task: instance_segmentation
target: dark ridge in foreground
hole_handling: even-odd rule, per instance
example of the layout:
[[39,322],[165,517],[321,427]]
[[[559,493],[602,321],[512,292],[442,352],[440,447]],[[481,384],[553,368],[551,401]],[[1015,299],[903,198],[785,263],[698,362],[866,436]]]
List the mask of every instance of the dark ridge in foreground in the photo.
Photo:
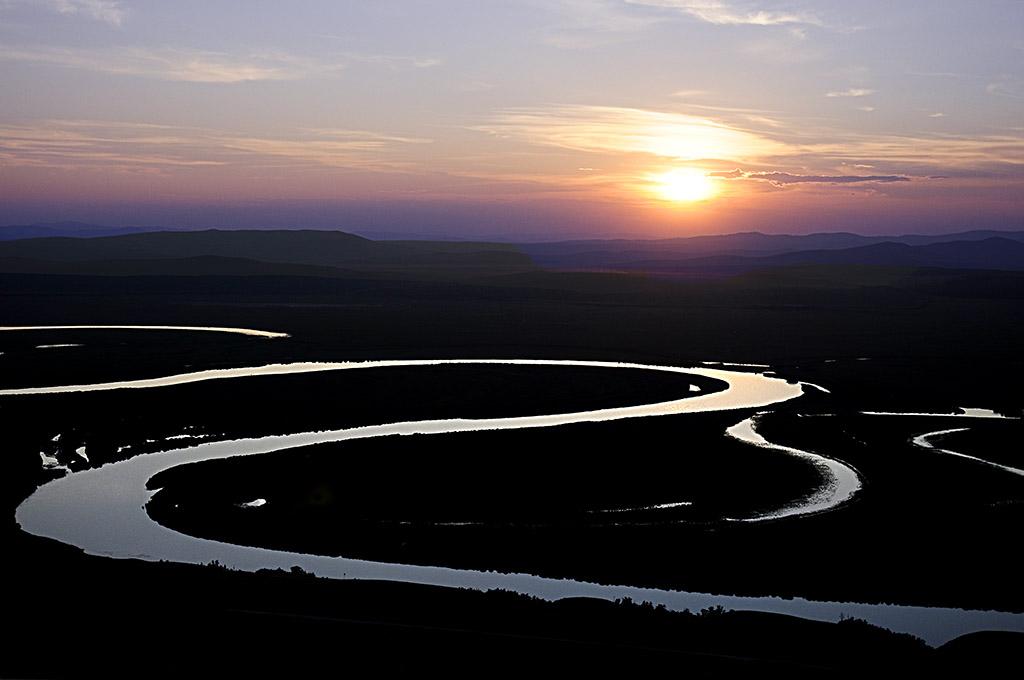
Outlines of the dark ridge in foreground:
[[[213,565],[202,567],[85,559],[58,551],[52,557],[72,560],[85,587],[51,589],[42,574],[16,573],[34,593],[34,605],[5,636],[5,645],[20,651],[0,662],[3,677],[128,676],[179,677],[186,675],[277,676],[308,668],[344,667],[346,672],[420,673],[434,669],[456,677],[558,670],[590,673],[671,671],[718,677],[783,676],[790,677],[901,677],[953,667],[985,674],[1015,653],[1024,635],[971,635],[934,650],[918,639],[852,619],[827,624],[778,615],[708,609],[698,612],[675,612],[628,600],[613,602],[580,598],[549,602],[502,591],[478,592],[397,583],[328,581],[307,575],[298,568],[242,574]],[[109,603],[112,590],[137,593],[137,597]],[[55,627],[51,611],[56,605],[66,612]]]
[[[705,280],[720,279],[763,268],[793,265],[835,265],[937,267],[957,269],[1024,270],[1024,235],[1010,232],[1006,235],[929,243],[866,240],[868,244],[847,246],[845,240],[833,239],[828,247],[809,249],[780,249],[775,252],[762,252],[755,250],[709,252],[695,247],[659,250],[649,245],[623,246],[594,252],[574,251],[561,252],[546,244],[531,244],[522,248],[537,263],[547,267],[569,269],[600,269],[644,272],[653,277],[670,280]],[[826,239],[814,239],[812,243],[822,242]]]
[[[331,273],[327,268],[425,276],[437,275],[468,276],[535,269],[534,264],[513,245],[497,243],[410,241],[378,242],[343,232],[306,230],[296,231],[228,231],[209,230],[186,232],[150,232],[85,239],[65,237],[43,238],[0,242],[0,266],[4,271],[47,274],[95,274],[130,275],[147,266],[159,273],[176,275],[285,274],[337,276],[346,272]],[[238,271],[241,262],[247,262],[245,271]],[[296,265],[289,272],[283,264]],[[258,263],[266,263],[260,272]]]

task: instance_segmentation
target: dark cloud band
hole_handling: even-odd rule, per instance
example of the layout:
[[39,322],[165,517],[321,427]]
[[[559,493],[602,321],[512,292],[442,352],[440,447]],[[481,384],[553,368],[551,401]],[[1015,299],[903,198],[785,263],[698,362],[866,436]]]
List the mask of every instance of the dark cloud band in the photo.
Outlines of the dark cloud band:
[[849,175],[837,176],[815,175],[797,175],[781,172],[745,172],[738,169],[731,171],[706,173],[711,177],[727,179],[749,179],[765,181],[777,186],[802,183],[826,183],[831,184],[907,182],[911,181],[909,177],[897,175],[871,175],[867,176]]

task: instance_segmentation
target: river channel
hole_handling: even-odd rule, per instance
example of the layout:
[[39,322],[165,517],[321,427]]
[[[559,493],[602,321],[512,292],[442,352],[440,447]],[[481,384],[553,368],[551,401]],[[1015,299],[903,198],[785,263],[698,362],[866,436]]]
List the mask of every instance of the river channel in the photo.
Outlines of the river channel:
[[[449,364],[509,364],[539,366],[574,366],[662,371],[713,378],[729,385],[719,392],[693,392],[680,399],[643,405],[526,417],[429,420],[203,443],[140,456],[69,474],[41,486],[16,509],[16,520],[24,531],[73,545],[92,555],[203,564],[215,561],[229,568],[250,571],[297,566],[318,576],[334,578],[392,580],[455,587],[510,590],[553,600],[568,597],[631,598],[678,610],[714,607],[784,613],[828,622],[851,615],[890,629],[915,634],[934,646],[977,629],[1024,631],[1024,615],[999,612],[758,597],[733,597],[548,578],[532,575],[399,564],[304,554],[235,545],[189,536],[169,529],[151,520],[144,507],[158,490],[147,490],[146,482],[159,472],[185,463],[260,454],[323,443],[374,437],[542,427],[676,414],[763,408],[802,396],[803,385],[760,373],[701,367],[678,367],[608,362],[559,360],[400,360],[392,361],[275,364],[245,368],[200,371],[144,380],[0,390],[0,396],[123,389],[144,389],[209,380],[328,371],[364,370],[392,366],[410,367]],[[812,460],[826,480],[819,490],[800,502],[745,521],[786,517],[829,510],[851,499],[862,486],[857,472],[839,461],[767,442],[757,433],[755,417],[738,423],[727,433],[755,446],[774,448]]]

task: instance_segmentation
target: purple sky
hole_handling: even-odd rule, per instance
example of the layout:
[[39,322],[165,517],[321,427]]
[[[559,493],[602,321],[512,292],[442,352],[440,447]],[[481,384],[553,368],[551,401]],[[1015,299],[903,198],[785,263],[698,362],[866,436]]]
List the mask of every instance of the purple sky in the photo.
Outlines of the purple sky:
[[850,230],[870,234],[1024,228],[1024,1],[872,0],[847,3],[776,0],[386,0],[363,3],[308,0],[290,3],[256,1],[0,0],[0,224],[77,220],[120,226],[340,228],[364,234],[524,239],[625,236],[658,237],[749,230],[779,233]]

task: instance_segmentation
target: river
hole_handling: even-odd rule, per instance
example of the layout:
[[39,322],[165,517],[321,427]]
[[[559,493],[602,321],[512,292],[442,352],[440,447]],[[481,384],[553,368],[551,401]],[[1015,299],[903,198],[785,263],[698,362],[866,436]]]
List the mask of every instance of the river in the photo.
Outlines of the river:
[[[576,423],[748,408],[762,408],[803,395],[803,385],[763,374],[702,367],[677,367],[609,362],[558,360],[399,360],[391,361],[275,364],[244,368],[201,371],[144,380],[0,390],[0,396],[121,389],[143,389],[194,382],[269,375],[451,364],[504,364],[638,369],[711,377],[728,383],[727,389],[709,393],[695,392],[676,400],[635,406],[515,418],[425,420],[236,440],[209,442],[145,455],[73,473],[43,485],[17,508],[16,520],[25,531],[76,546],[93,555],[204,564],[216,561],[229,568],[252,571],[297,566],[318,576],[355,579],[387,579],[444,586],[510,590],[548,599],[583,596],[611,599],[626,597],[678,610],[714,607],[783,613],[831,622],[852,615],[892,630],[913,633],[933,645],[976,630],[1024,630],[1024,615],[999,612],[758,597],[732,597],[547,578],[531,575],[398,564],[311,555],[234,545],[185,535],[152,522],[144,507],[156,491],[147,490],[146,483],[156,473],[182,464],[235,456],[254,455],[314,444],[384,436],[543,427]],[[831,509],[853,497],[861,487],[858,473],[839,461],[767,442],[755,431],[756,419],[745,420],[729,429],[729,434],[752,444],[778,449],[812,460],[826,475],[822,489],[799,503],[747,520],[786,517]]]

